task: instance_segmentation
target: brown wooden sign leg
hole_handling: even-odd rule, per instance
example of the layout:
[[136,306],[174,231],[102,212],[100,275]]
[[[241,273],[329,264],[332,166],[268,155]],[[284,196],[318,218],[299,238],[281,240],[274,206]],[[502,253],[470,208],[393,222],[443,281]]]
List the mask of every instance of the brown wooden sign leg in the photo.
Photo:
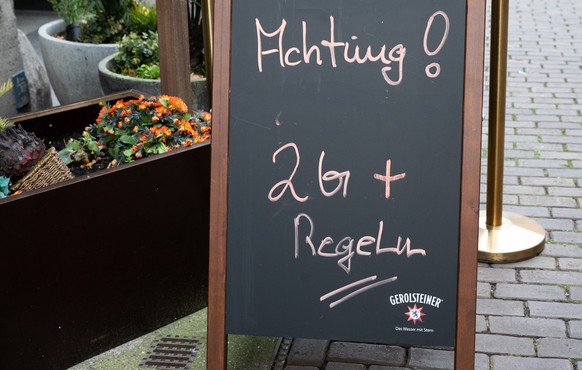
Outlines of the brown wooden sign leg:
[[213,108],[213,133],[211,179],[210,247],[209,270],[207,369],[226,369],[227,361],[226,310],[226,253],[227,231],[227,189],[228,167],[228,133],[229,111],[230,67],[230,40],[231,6],[230,0],[216,0],[214,4],[214,27],[213,82],[212,96]]
[[456,342],[455,351],[455,370],[474,369],[475,345],[476,297],[478,226],[478,210],[474,208],[479,202],[480,165],[481,128],[482,94],[473,94],[482,91],[483,77],[485,10],[485,1],[479,0],[468,0],[467,5],[467,16],[465,70],[465,94],[464,119],[465,123],[463,155],[463,181],[461,189],[462,194],[459,254]]

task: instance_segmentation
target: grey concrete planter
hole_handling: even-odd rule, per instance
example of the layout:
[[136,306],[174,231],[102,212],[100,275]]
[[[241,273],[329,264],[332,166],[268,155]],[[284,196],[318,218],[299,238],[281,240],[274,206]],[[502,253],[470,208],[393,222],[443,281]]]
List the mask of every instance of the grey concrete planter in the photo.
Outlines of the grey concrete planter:
[[[110,94],[131,89],[142,92],[145,94],[156,96],[161,94],[161,84],[159,79],[145,79],[126,76],[112,72],[111,70],[115,62],[114,59],[117,54],[117,52],[102,59],[98,64],[99,81],[105,94]],[[207,82],[206,78],[191,79],[192,93],[193,101],[187,106],[192,109],[209,111],[209,104]]]
[[86,100],[102,96],[103,92],[100,85],[97,65],[101,59],[117,51],[117,44],[93,44],[72,42],[56,38],[51,36],[64,31],[66,26],[64,20],[56,20],[43,25],[38,29],[41,51],[51,84],[60,103],[67,104]]

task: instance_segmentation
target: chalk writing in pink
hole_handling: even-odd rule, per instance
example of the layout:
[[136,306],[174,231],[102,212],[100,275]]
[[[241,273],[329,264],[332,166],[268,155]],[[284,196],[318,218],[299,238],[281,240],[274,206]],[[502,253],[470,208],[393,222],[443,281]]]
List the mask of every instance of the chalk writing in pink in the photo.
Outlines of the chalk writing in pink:
[[[449,19],[446,13],[442,11],[437,11],[428,19],[427,25],[425,30],[423,43],[424,51],[428,56],[434,56],[440,52],[444,45],[447,39],[449,31],[450,24]],[[444,33],[439,44],[435,50],[430,51],[428,47],[428,36],[430,32],[434,20],[436,16],[441,16],[445,22],[445,28]],[[439,63],[433,62],[428,65],[425,69],[425,72],[428,78],[433,78],[437,77],[440,73],[441,69]]]
[[[273,155],[272,159],[273,163],[276,163],[276,158],[279,153],[284,150],[291,147],[294,151],[296,158],[296,163],[294,168],[289,178],[280,181],[272,187],[268,195],[268,199],[273,202],[279,200],[284,194],[287,189],[289,189],[294,199],[300,202],[304,202],[308,200],[308,196],[302,197],[298,196],[293,185],[292,180],[299,166],[300,162],[300,158],[298,149],[296,143],[289,143],[279,148]],[[281,191],[276,195],[273,194],[279,187],[282,187]]]
[[[337,263],[339,267],[349,274],[351,270],[351,262],[355,255],[370,257],[374,253],[378,255],[385,253],[394,253],[401,256],[406,250],[406,255],[409,259],[412,255],[419,254],[426,257],[426,251],[423,249],[411,249],[411,241],[408,237],[402,246],[402,237],[398,236],[397,246],[381,247],[384,221],[380,221],[378,225],[378,232],[376,237],[368,235],[363,236],[356,240],[350,236],[343,237],[336,242],[331,236],[327,236],[321,239],[316,248],[313,238],[315,226],[311,217],[305,213],[300,213],[293,219],[294,229],[294,253],[295,259],[299,259],[300,255],[300,245],[306,245],[312,256],[317,256],[327,258],[338,258]],[[308,232],[305,232],[305,227],[302,227],[302,220],[307,221],[307,228]],[[369,250],[365,249],[365,247],[375,244],[375,249]]]
[[385,175],[381,175],[376,173],[372,176],[376,179],[385,182],[385,198],[389,200],[390,194],[390,192],[391,182],[399,180],[405,178],[406,174],[407,173],[396,174],[398,175],[391,176],[391,160],[387,160],[386,162],[386,166]]
[[[350,171],[339,172],[337,171],[328,171],[323,174],[322,173],[323,160],[325,155],[325,151],[322,151],[320,157],[318,169],[318,177],[321,193],[327,197],[331,197],[336,193],[342,188],[343,188],[342,194],[344,198],[347,196],[347,191],[348,183],[350,176]],[[331,191],[326,191],[323,185],[323,182],[335,181],[333,180],[338,180],[338,183],[335,189]]]
[[[381,74],[386,83],[394,86],[401,83],[403,75],[403,67],[406,49],[402,44],[395,45],[388,52],[386,44],[381,45],[374,53],[372,44],[367,46],[362,56],[359,44],[352,48],[348,41],[336,41],[334,16],[330,16],[329,39],[320,41],[320,45],[324,47],[323,50],[328,50],[329,64],[333,68],[338,68],[337,59],[343,58],[346,63],[356,63],[360,64],[382,62]],[[309,64],[314,54],[316,65],[323,65],[322,50],[318,44],[307,45],[307,23],[302,20],[302,43],[301,48],[296,46],[284,49],[284,36],[287,25],[286,19],[282,20],[279,28],[272,32],[265,31],[258,17],[255,21],[257,40],[257,65],[259,72],[263,72],[263,57],[274,54],[278,56],[280,67],[293,67],[303,63]],[[277,38],[278,44],[277,48],[263,50],[263,38]],[[357,36],[353,35],[349,38],[353,41],[359,40]],[[399,65],[394,69],[392,63]]]
[[[397,276],[395,276],[390,278],[379,281],[365,286],[356,290],[337,300],[330,303],[328,307],[332,308],[360,294],[370,290],[379,286],[387,284],[397,280]],[[377,280],[377,274],[372,276],[356,281],[334,290],[320,297],[320,301],[323,301],[333,296],[355,287],[369,282]]]

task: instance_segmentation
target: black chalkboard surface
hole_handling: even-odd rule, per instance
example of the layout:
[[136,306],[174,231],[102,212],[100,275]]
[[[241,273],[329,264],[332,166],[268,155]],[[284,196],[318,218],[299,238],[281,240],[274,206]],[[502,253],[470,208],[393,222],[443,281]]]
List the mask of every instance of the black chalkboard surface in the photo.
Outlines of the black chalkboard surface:
[[226,323],[227,333],[425,345],[454,346],[455,337],[464,81],[465,1],[409,0],[266,0],[232,1],[232,41],[229,140]]

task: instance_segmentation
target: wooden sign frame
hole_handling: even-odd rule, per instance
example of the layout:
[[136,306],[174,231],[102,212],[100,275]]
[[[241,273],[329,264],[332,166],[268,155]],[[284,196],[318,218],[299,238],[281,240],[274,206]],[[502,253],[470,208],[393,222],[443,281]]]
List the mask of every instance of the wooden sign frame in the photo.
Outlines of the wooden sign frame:
[[[466,0],[465,63],[463,102],[462,167],[459,219],[459,236],[456,332],[455,337],[455,369],[469,369],[474,367],[476,303],[477,256],[482,113],[485,18],[485,0]],[[229,137],[230,104],[231,20],[231,0],[214,0],[213,79],[213,138],[212,142],[210,236],[207,367],[213,369],[226,369],[227,360],[226,309],[226,268],[227,240]]]

